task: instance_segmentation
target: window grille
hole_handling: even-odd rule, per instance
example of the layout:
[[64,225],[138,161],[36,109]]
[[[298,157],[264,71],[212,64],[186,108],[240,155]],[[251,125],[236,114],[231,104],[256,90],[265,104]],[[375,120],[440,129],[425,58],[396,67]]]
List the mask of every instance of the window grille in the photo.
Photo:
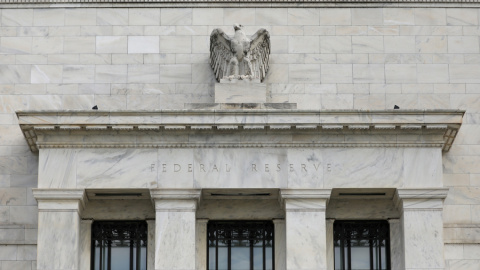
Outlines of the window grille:
[[208,226],[207,240],[208,244],[207,266],[209,270],[274,270],[274,227],[273,222],[269,221],[209,221]]
[[91,270],[146,270],[147,260],[147,242],[148,234],[147,223],[144,221],[100,221],[92,223],[92,235]]
[[390,270],[390,238],[389,225],[387,221],[335,221],[334,226],[334,242],[335,270]]

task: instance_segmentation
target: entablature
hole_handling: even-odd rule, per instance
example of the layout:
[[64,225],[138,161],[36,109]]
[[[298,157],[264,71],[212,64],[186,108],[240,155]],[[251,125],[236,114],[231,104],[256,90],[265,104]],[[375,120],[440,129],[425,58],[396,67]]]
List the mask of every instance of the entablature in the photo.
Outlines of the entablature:
[[385,110],[371,111],[349,110],[328,111],[308,110],[212,110],[192,109],[186,110],[131,111],[26,111],[17,112],[20,127],[32,151],[37,151],[41,148],[104,148],[108,147],[127,148],[169,148],[222,147],[226,148],[247,147],[440,147],[445,151],[449,150],[461,125],[465,111],[459,110]]

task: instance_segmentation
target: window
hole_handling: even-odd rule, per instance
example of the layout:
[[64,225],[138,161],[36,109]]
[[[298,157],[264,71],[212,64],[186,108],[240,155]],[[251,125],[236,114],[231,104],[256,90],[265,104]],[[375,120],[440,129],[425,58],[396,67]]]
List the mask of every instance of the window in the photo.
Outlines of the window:
[[147,254],[147,223],[144,221],[103,221],[92,223],[92,235],[91,270],[146,270]]
[[335,270],[390,270],[389,225],[387,221],[335,221],[334,226],[334,242]]
[[208,224],[208,249],[207,264],[209,270],[274,270],[274,229],[273,222],[269,221],[210,221]]

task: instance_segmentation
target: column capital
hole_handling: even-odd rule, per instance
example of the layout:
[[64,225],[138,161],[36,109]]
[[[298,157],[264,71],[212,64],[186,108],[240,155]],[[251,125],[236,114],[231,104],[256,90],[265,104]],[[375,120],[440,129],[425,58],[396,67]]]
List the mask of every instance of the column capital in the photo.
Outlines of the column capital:
[[199,218],[197,219],[196,220],[197,224],[206,224],[210,221],[209,220],[208,218]]
[[201,189],[151,189],[150,194],[155,207],[155,211],[174,211],[178,212],[187,211],[195,211],[201,197]]
[[83,189],[40,189],[36,188],[32,190],[34,198],[38,201],[38,208],[40,212],[70,212],[75,211],[80,214],[85,208],[88,201],[85,190]]
[[422,211],[420,210],[441,211],[443,208],[443,201],[446,197],[448,193],[449,189],[447,188],[420,188],[416,189],[397,189],[394,196],[393,200],[398,209],[402,211],[409,210]]
[[285,209],[285,211],[325,211],[329,199],[331,195],[331,189],[281,189],[279,199],[281,204]]
[[285,219],[275,218],[276,219],[272,219],[272,222],[275,224],[284,224],[286,223]]

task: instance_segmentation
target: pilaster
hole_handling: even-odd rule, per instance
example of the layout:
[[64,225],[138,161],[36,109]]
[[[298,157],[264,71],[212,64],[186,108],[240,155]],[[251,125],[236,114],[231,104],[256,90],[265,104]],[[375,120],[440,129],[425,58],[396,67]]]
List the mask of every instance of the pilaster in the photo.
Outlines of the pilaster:
[[196,222],[196,269],[198,270],[202,270],[207,269],[207,231],[208,219],[197,219]]
[[91,231],[93,220],[91,219],[87,219],[85,220],[81,220],[80,223],[80,237],[79,260],[79,269],[82,270],[90,270],[91,268]]
[[196,230],[196,222],[195,217],[197,205],[201,194],[200,190],[196,189],[155,189],[151,191],[151,196],[155,206],[156,215],[155,236],[155,270],[194,270],[196,266],[195,238]]
[[148,238],[147,259],[147,270],[154,270],[155,268],[155,232],[156,228],[155,224],[155,220],[147,220],[148,232]]
[[404,261],[403,239],[402,224],[400,223],[400,219],[389,219],[390,237],[390,244],[391,270],[400,270],[405,269],[404,265],[405,259]]
[[286,270],[286,223],[284,219],[274,219],[273,221],[274,225],[275,239],[274,238],[275,246],[275,269],[278,270]]
[[[442,217],[443,201],[447,194],[449,189],[441,188],[434,188],[430,189],[398,189],[395,195],[397,206],[401,212],[400,223],[402,234],[402,240],[404,255],[403,266],[405,270],[422,269],[426,270],[435,269],[445,269],[443,244],[443,221]],[[398,263],[396,267],[402,267]]]
[[286,213],[286,269],[291,270],[327,270],[327,233],[325,215],[326,206],[331,193],[330,189],[285,189],[280,191],[280,198]]
[[326,222],[327,248],[326,254],[327,258],[327,269],[330,270],[334,270],[334,225],[335,219],[329,218],[330,219],[326,219]]
[[84,208],[87,200],[84,189],[34,189],[33,194],[38,203],[39,214],[38,227],[37,256],[37,270],[76,270],[80,269],[80,262],[79,258],[81,249],[80,228],[80,218],[81,212]]

